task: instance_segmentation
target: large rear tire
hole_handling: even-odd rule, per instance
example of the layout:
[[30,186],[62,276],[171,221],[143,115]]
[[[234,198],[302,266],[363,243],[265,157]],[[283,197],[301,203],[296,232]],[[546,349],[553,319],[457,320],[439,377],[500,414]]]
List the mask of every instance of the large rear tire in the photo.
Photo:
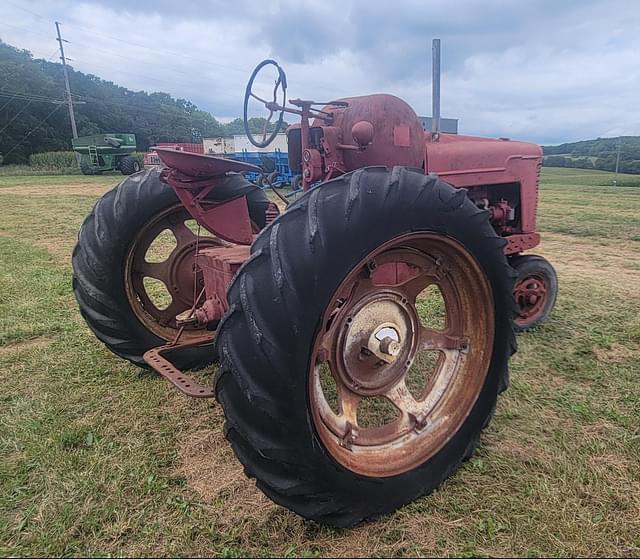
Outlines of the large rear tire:
[[125,156],[120,160],[119,167],[120,170],[123,175],[130,175],[138,172],[142,169],[140,163],[136,157],[130,156]]
[[81,166],[80,164],[81,171],[83,175],[92,175],[96,174],[94,169],[92,165],[83,157],[81,161]]
[[[269,498],[305,517],[330,525],[343,527],[383,515],[433,490],[474,453],[481,431],[491,419],[498,394],[508,386],[508,359],[515,350],[513,284],[514,274],[503,253],[505,241],[496,236],[485,211],[478,210],[464,192],[428,175],[403,168],[372,167],[359,170],[316,187],[290,206],[253,244],[251,257],[237,274],[228,294],[230,309],[219,326],[216,347],[220,359],[216,392],[226,418],[225,433],[246,472]],[[417,347],[443,348],[435,366],[432,387],[442,388],[444,396],[423,414],[437,389],[425,388],[427,396],[412,399],[404,389],[408,367],[418,364],[413,351]],[[415,291],[433,282],[442,290],[447,316],[446,329],[439,333],[416,325]],[[402,417],[377,430],[360,424],[360,403],[380,395],[394,402]],[[318,377],[326,364],[336,387],[333,405]],[[391,311],[404,326],[391,328],[382,315]],[[398,279],[403,273],[415,278],[405,284]],[[381,346],[366,347],[377,339]]]
[[[195,236],[186,225],[190,217],[171,188],[160,180],[160,171],[154,168],[128,177],[99,200],[81,227],[73,255],[73,289],[82,315],[95,335],[114,353],[144,368],[143,354],[150,349],[174,339],[179,330],[174,317],[193,305],[193,277]],[[264,193],[237,174],[229,178],[215,189],[211,197],[220,200],[246,195],[251,217],[258,227],[264,227],[266,220],[265,213],[269,203]],[[168,230],[176,236],[176,247],[166,261],[167,265],[160,269],[158,262],[147,262],[147,253],[154,240]],[[200,368],[211,362],[214,355],[211,346],[178,352],[173,361],[181,368]],[[166,309],[158,309],[145,290],[144,275],[163,278],[176,292],[166,285],[171,302]],[[198,246],[221,244],[220,240],[203,235]],[[205,334],[202,330],[186,330],[183,338]]]

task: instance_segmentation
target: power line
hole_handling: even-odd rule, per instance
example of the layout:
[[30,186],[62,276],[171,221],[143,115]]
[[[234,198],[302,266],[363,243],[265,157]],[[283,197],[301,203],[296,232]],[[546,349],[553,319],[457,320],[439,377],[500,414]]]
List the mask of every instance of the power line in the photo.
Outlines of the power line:
[[50,35],[43,32],[37,31],[33,29],[18,26],[4,22],[0,22],[0,25],[11,28],[16,29],[24,33],[32,35],[37,35],[41,37],[45,37],[50,40]]
[[5,158],[10,154],[26,139],[34,132],[44,124],[50,116],[51,116],[64,105],[58,105],[43,119],[33,128],[18,142],[4,155]]
[[28,100],[35,101],[56,103],[65,102],[64,100],[57,99],[49,97],[41,96],[33,94],[24,93],[8,91],[0,91],[0,96],[5,97],[11,97],[11,99],[16,98],[20,100]]
[[12,119],[1,129],[0,128],[0,133],[2,133],[19,115],[26,110],[26,108],[34,101],[30,101],[24,105],[21,110],[16,113]]
[[131,46],[145,49],[157,54],[165,53],[174,57],[190,59],[209,66],[213,66],[232,71],[240,72],[246,75],[250,73],[252,69],[219,64],[208,60],[201,59],[188,55],[183,52],[175,51],[146,45],[125,40],[121,38],[99,32],[92,28],[88,29],[83,27],[83,28],[67,23],[67,25],[91,37],[95,35],[102,37]]
[[[15,94],[0,108],[0,112],[1,111],[10,104],[12,100],[18,96],[23,96],[18,99],[31,100],[26,97],[45,97],[43,96],[37,96],[33,94],[26,94],[18,92],[7,92]],[[43,60],[50,61],[58,50],[57,48],[48,58]],[[7,96],[2,94],[5,90],[4,88],[0,94],[0,96]]]
[[10,0],[6,0],[4,1],[10,4],[16,8],[35,16],[40,19],[47,20],[49,19],[45,17],[40,14],[37,13],[27,9],[15,3]]

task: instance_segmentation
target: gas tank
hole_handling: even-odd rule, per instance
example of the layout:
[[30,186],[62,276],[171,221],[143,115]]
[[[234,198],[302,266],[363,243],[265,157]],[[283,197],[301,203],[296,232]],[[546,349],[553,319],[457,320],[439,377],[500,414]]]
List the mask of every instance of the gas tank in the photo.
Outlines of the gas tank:
[[[341,129],[341,143],[356,145],[353,136],[354,126],[363,121],[373,125],[373,136],[371,142],[364,151],[342,150],[343,158],[347,172],[366,166],[376,165],[422,167],[424,158],[424,133],[420,122],[414,110],[404,101],[396,96],[385,94],[375,94],[364,96],[344,98],[339,100],[348,103],[348,107],[340,108],[333,106],[325,106],[323,110],[334,115],[332,126]],[[323,126],[324,122],[317,120],[311,126]]]

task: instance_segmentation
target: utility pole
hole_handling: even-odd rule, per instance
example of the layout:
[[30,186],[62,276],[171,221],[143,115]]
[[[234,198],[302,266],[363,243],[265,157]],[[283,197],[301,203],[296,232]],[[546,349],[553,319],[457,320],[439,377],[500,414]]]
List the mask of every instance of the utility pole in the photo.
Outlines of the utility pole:
[[60,33],[59,22],[55,22],[57,33],[57,40],[59,44],[61,56],[60,58],[62,62],[65,82],[66,94],[73,137],[74,139],[78,137],[71,94],[65,56],[63,46],[63,42],[69,42],[62,39]]
[[621,150],[622,141],[622,137],[620,136],[619,138],[617,150],[616,162],[615,171],[614,182],[614,186],[617,186],[617,182],[619,167],[620,156]]

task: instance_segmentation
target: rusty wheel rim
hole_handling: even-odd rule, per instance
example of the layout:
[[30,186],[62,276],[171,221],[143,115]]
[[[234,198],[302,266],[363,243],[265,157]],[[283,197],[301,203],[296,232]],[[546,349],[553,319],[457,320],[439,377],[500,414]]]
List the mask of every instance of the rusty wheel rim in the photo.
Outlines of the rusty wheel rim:
[[515,321],[517,325],[521,326],[527,323],[534,321],[543,314],[546,302],[548,291],[547,281],[542,275],[536,274],[531,274],[518,282],[514,289],[514,294],[518,307],[518,316]]
[[[473,408],[487,375],[493,347],[494,317],[492,292],[486,277],[474,257],[457,241],[440,234],[424,232],[404,235],[384,244],[361,261],[342,282],[328,306],[315,341],[309,369],[309,399],[314,426],[325,447],[336,461],[353,472],[372,477],[389,477],[413,469],[437,453],[458,430]],[[418,311],[419,295],[430,286],[437,286],[444,303],[444,328],[436,329],[424,324]],[[394,408],[397,416],[374,426],[359,424],[359,407],[370,398],[382,398]],[[423,362],[421,356],[430,352],[438,352],[424,371],[425,383],[417,397],[407,387],[408,372]],[[332,406],[322,382],[322,374],[330,374],[336,387]]]
[[[158,214],[145,224],[136,236],[128,250],[125,261],[124,277],[126,294],[131,307],[136,316],[153,334],[167,341],[175,339],[179,328],[175,318],[192,308],[194,299],[194,273],[195,275],[195,291],[199,294],[203,287],[202,273],[197,268],[195,255],[197,249],[214,246],[227,246],[223,240],[208,236],[198,236],[187,226],[187,222],[194,220],[182,205],[178,204]],[[166,259],[160,262],[149,261],[149,251],[156,239],[166,230],[170,231],[175,240],[175,246]],[[166,307],[160,308],[145,285],[144,278],[156,279],[163,284],[171,301]],[[202,335],[202,328],[186,326],[181,337],[188,340]]]

